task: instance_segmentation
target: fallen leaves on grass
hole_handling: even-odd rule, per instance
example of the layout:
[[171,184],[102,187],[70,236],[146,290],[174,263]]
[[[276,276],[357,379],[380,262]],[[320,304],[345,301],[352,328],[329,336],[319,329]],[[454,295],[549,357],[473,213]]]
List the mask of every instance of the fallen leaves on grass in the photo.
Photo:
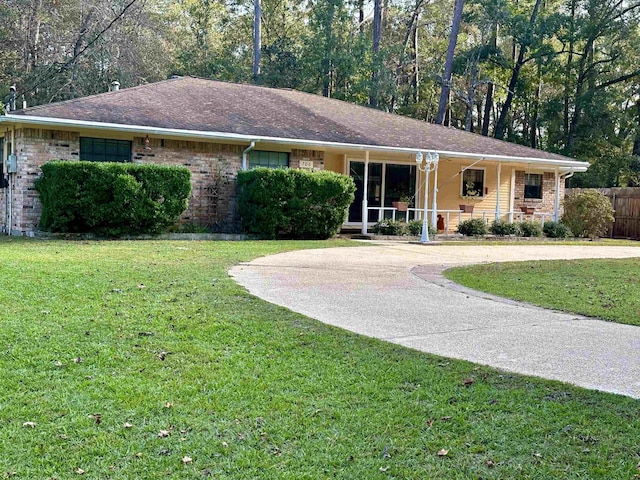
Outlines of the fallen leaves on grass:
[[102,420],[102,415],[99,413],[94,413],[96,414],[92,414],[88,415],[88,417],[94,420],[96,425],[100,425]]
[[131,423],[127,422],[124,424],[124,428],[127,429],[129,429],[133,427],[133,425]]
[[82,475],[86,472],[83,469],[78,467],[75,471],[75,473],[80,474],[78,475]]
[[27,428],[35,428],[36,424],[37,426],[36,422],[27,421],[22,424],[23,427]]
[[191,464],[193,460],[192,458],[188,456],[184,456],[182,459],[182,463],[186,465],[187,464]]
[[169,436],[170,434],[171,433],[167,430],[162,430],[156,435],[160,438],[165,438]]
[[442,449],[437,452],[437,454],[438,456],[443,457],[448,455],[449,454],[449,450],[445,449]]

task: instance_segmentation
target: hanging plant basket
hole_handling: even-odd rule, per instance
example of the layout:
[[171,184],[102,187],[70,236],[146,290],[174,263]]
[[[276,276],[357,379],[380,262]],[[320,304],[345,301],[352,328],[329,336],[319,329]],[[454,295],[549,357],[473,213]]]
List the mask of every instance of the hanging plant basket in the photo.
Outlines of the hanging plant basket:
[[460,204],[458,209],[462,211],[462,213],[473,213],[474,207],[474,205],[472,204]]
[[520,208],[522,212],[528,215],[530,215],[534,214],[535,210],[535,207],[529,206],[521,206]]
[[409,206],[408,202],[394,201],[393,203],[392,201],[392,206],[397,209],[397,211],[401,212],[405,212],[408,210],[408,206]]

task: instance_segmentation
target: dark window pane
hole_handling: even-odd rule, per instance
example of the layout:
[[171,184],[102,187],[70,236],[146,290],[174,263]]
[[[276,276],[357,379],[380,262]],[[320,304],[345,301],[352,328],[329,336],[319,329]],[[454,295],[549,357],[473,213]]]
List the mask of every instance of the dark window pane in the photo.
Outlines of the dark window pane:
[[542,184],[543,174],[525,174],[525,198],[540,199],[542,198]]
[[275,152],[255,150],[250,152],[249,157],[250,168],[262,167],[269,168],[288,168],[289,164],[289,154],[285,152]]
[[86,161],[126,162],[131,162],[131,142],[124,140],[105,139],[85,137],[80,137],[80,159]]

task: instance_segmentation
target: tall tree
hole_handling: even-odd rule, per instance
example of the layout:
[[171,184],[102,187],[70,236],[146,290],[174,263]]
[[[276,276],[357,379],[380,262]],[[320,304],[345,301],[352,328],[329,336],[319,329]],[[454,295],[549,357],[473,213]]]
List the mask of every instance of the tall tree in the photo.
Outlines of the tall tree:
[[540,8],[542,0],[536,0],[526,29],[522,34],[517,41],[518,45],[518,55],[514,65],[513,65],[511,77],[507,89],[507,96],[505,101],[502,106],[495,128],[494,137],[500,139],[504,138],[507,117],[509,113],[516,93],[516,89],[522,67],[525,64],[527,52],[533,41],[533,32]]
[[379,96],[379,70],[381,66],[380,50],[382,30],[383,10],[382,0],[374,0],[373,30],[372,35],[373,68],[371,75],[371,87],[369,99],[369,104],[374,108],[378,106]]
[[441,92],[436,119],[436,124],[443,124],[444,122],[451,91],[451,80],[454,56],[460,27],[462,20],[462,16],[464,4],[464,0],[455,0],[455,4],[451,31],[442,80]]
[[260,74],[261,53],[262,43],[262,36],[261,32],[262,23],[261,19],[262,13],[261,4],[261,0],[254,0],[255,3],[254,8],[254,43],[253,66],[253,76],[254,82],[257,81]]

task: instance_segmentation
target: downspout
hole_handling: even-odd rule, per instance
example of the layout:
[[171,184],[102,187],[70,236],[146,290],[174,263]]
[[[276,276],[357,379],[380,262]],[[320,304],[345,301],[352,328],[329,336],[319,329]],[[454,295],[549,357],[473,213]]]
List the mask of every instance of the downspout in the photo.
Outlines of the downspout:
[[560,199],[560,186],[562,181],[566,181],[566,179],[571,178],[575,173],[572,168],[570,172],[564,175],[560,175],[558,171],[556,171],[556,190],[554,210],[554,221],[557,222],[559,221]]
[[244,171],[248,170],[247,169],[247,154],[255,148],[255,141],[251,141],[250,145],[243,151],[242,158],[242,165],[241,169]]
[[[8,180],[7,183],[7,188],[5,191],[3,188],[4,204],[5,209],[2,221],[3,223],[3,233],[7,233],[8,225],[7,221],[8,219],[8,204],[9,200],[8,191]],[[3,138],[4,138],[2,154],[1,158],[3,163],[4,163],[3,167],[6,167],[6,159],[8,159],[10,138],[9,133],[9,129],[7,128]],[[6,172],[7,168],[3,168],[3,172]],[[0,180],[0,181],[4,181],[4,178]]]
[[[8,223],[7,234],[10,235],[12,234],[12,228],[13,224],[12,222],[13,218],[12,214],[13,208],[13,186],[15,175],[8,172],[9,181],[8,190],[9,199],[7,207],[8,211]],[[16,155],[15,136],[15,126],[16,125],[12,126],[11,139],[11,150],[10,155]]]

